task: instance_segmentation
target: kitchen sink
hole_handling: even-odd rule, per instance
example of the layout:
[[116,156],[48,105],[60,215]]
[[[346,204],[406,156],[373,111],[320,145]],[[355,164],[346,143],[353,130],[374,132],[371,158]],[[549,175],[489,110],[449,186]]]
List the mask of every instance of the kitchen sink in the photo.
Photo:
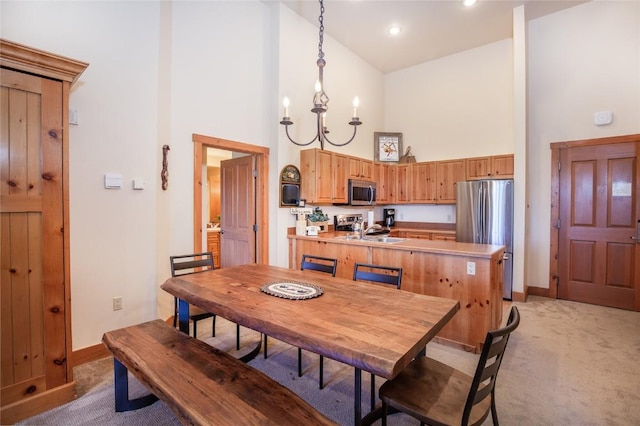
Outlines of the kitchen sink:
[[390,237],[382,235],[383,236],[365,236],[363,239],[367,241],[381,242],[386,243],[395,243],[402,242],[406,240],[405,238],[394,237]]
[[338,236],[333,239],[340,240],[358,242],[370,242],[393,243],[397,243],[402,242],[406,240],[405,238],[389,237],[384,235],[368,236],[363,237],[363,239],[360,239],[356,236],[348,235],[343,236]]

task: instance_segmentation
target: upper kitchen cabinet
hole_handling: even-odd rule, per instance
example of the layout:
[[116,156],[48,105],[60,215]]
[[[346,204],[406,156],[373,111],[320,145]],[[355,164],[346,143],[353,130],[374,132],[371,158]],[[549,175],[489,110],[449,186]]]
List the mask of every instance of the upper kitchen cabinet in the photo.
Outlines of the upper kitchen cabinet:
[[385,204],[391,202],[391,195],[390,185],[392,181],[390,179],[390,165],[385,163],[375,163],[373,166],[374,170],[373,179],[377,186],[376,189],[376,202],[379,204]]
[[416,203],[436,203],[436,180],[437,166],[436,162],[421,162],[411,164],[411,181],[411,202]]
[[461,159],[456,160],[442,161],[437,162],[437,203],[442,204],[456,204],[456,186],[457,182],[465,180],[465,160]]
[[349,178],[351,179],[372,180],[374,173],[374,165],[373,161],[359,158],[355,157],[349,157]]
[[392,181],[391,185],[395,185],[396,188],[395,193],[395,198],[394,202],[400,204],[412,203],[412,192],[413,184],[411,176],[412,171],[411,164],[400,164],[393,167],[396,170],[395,177]]
[[514,155],[512,154],[503,155],[471,158],[466,159],[466,180],[493,179],[508,179],[513,178],[514,172]]
[[300,150],[301,194],[301,198],[312,204],[348,203],[347,195],[348,157],[344,155],[319,149]]

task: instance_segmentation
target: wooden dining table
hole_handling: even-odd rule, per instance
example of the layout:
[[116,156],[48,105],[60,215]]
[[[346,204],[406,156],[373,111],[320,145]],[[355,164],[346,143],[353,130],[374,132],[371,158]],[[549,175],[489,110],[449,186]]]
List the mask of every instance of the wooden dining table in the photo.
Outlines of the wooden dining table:
[[[391,380],[409,364],[412,359],[424,352],[425,346],[441,330],[460,308],[458,300],[428,296],[395,289],[378,284],[343,279],[312,271],[303,271],[262,264],[248,264],[171,278],[162,284],[161,288],[179,299],[179,324],[182,331],[189,332],[188,305],[193,305],[231,321],[295,346],[355,367],[354,408],[354,424],[361,424],[361,370]],[[260,288],[273,283],[293,283],[321,289],[321,296],[301,300],[278,297],[265,292]]]

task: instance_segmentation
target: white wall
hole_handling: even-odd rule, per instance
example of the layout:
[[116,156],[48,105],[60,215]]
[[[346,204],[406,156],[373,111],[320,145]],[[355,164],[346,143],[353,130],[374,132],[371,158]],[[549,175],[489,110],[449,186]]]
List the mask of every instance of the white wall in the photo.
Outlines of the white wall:
[[[0,5],[2,9],[1,36],[10,40],[87,62],[89,66],[72,88],[69,107],[78,111],[79,125],[70,127],[70,182],[72,330],[74,348],[98,343],[104,331],[155,317],[156,279],[156,189],[159,173],[156,159],[158,84],[158,31],[159,3],[153,2],[4,2]],[[104,190],[104,172],[122,173],[124,187],[119,190]],[[146,180],[146,190],[133,191],[131,182],[134,177]],[[123,296],[124,309],[115,313],[112,309],[113,296]]]
[[[529,22],[529,134],[528,167],[532,184],[529,191],[530,205],[529,238],[528,265],[530,285],[548,288],[549,258],[551,143],[555,142],[640,133],[640,2],[612,1],[602,2],[594,1]],[[606,110],[613,112],[614,122],[607,126],[595,126],[593,122],[594,112]]]
[[513,128],[513,95],[512,40],[507,39],[385,75],[385,112],[384,131],[403,133],[403,147],[411,146],[417,161],[427,161],[509,153],[514,151]]

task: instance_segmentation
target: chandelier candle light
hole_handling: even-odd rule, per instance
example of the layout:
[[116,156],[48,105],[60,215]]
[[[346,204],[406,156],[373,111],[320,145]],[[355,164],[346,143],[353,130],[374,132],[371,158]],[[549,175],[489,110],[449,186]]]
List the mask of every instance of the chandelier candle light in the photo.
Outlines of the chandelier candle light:
[[358,116],[359,99],[356,95],[353,102],[353,117],[349,123],[354,128],[352,137],[347,141],[343,143],[334,143],[327,137],[328,131],[326,125],[326,114],[328,107],[329,98],[324,90],[323,77],[323,69],[326,64],[322,48],[323,42],[324,26],[323,21],[324,9],[323,0],[319,0],[320,5],[319,28],[318,59],[316,63],[318,67],[318,79],[315,85],[315,93],[313,99],[313,107],[310,111],[316,114],[317,118],[317,132],[314,138],[310,141],[306,143],[299,143],[293,140],[289,134],[289,126],[293,124],[289,115],[289,100],[286,96],[283,101],[284,111],[284,115],[280,124],[284,125],[288,139],[293,143],[299,146],[307,146],[318,140],[323,150],[325,141],[334,146],[344,146],[352,142],[356,135],[357,127],[362,124]]

